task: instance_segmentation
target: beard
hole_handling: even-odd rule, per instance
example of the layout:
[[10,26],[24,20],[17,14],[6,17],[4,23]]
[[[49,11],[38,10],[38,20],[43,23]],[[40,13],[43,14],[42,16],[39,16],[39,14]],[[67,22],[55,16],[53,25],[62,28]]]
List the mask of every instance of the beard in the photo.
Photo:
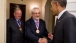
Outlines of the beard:
[[41,18],[38,17],[34,19],[38,20]]

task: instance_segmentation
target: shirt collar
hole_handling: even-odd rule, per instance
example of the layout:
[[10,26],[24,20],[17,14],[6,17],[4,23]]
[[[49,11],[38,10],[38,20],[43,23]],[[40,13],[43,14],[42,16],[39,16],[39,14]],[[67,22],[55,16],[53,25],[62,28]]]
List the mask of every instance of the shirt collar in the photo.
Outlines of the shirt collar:
[[63,14],[66,10],[65,8],[64,10],[59,13],[58,18],[59,19]]
[[17,22],[21,20],[16,19]]
[[16,21],[18,21],[17,18]]
[[37,22],[39,22],[39,20],[37,21],[34,19],[35,24]]

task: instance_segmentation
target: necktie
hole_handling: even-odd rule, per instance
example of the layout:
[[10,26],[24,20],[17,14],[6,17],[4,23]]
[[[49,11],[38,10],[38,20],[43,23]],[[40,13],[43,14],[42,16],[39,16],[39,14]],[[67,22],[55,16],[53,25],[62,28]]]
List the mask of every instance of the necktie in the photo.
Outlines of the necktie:
[[56,26],[58,22],[58,17],[56,20]]
[[21,27],[21,23],[19,19],[17,22],[19,27]]
[[22,33],[22,29],[20,20],[17,21],[19,28],[19,29]]
[[37,30],[39,27],[39,22],[37,20],[36,25]]

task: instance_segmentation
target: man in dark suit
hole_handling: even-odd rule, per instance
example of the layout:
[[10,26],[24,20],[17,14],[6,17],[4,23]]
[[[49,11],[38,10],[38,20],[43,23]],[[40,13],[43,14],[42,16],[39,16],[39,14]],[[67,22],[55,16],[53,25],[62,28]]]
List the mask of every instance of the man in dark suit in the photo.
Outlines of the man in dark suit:
[[25,43],[25,33],[24,29],[25,31],[25,26],[23,20],[21,20],[22,12],[19,8],[16,8],[14,12],[14,18],[8,19],[7,22],[7,30],[6,28],[7,32],[7,40],[6,38],[7,42],[8,43]]
[[51,9],[54,15],[57,16],[58,16],[56,22],[56,24],[54,30],[53,39],[52,43],[76,43],[76,17],[68,12],[67,10],[66,12],[66,8],[67,0],[52,0],[51,5]]
[[39,8],[35,8],[37,7],[33,8],[32,13],[32,17],[24,23],[27,23],[25,24],[26,26],[26,34],[27,40],[26,38],[26,43],[47,43],[47,39],[43,38],[45,37],[43,36],[48,37],[48,32],[46,28],[45,21],[44,22],[41,18],[40,20],[40,12]]

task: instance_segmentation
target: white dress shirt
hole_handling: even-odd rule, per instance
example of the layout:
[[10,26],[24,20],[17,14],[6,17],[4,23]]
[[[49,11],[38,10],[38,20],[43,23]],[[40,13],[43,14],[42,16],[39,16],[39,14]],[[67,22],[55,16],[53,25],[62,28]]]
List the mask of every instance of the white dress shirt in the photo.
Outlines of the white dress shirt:
[[58,19],[61,17],[66,10],[65,8],[64,10],[60,12],[57,18]]
[[55,23],[56,26],[56,20],[60,18],[66,10],[65,8],[64,10],[60,12],[58,16],[56,16]]
[[[39,19],[38,21],[36,20],[34,18],[34,21],[37,29],[38,27],[39,29]],[[37,23],[38,22],[38,25]]]

